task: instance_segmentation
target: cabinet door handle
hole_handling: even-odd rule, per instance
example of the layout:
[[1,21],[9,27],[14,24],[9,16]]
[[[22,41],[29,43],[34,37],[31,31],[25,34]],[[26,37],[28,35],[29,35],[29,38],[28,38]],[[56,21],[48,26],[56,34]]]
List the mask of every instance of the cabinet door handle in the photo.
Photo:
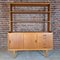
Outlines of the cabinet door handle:
[[47,36],[45,33],[43,36]]
[[11,40],[9,40],[9,43],[11,43]]
[[37,40],[35,40],[35,43],[37,43]]
[[45,45],[43,48],[47,48]]
[[44,37],[42,38],[45,40],[48,38]]

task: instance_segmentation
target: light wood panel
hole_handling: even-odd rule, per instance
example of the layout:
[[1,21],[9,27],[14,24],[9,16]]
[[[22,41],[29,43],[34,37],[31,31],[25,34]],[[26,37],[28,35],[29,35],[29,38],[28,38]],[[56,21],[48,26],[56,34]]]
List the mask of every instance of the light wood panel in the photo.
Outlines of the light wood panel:
[[9,42],[9,47],[7,48],[12,49],[23,49],[23,33],[9,33],[8,36],[9,41],[8,44]]
[[53,34],[51,33],[38,33],[38,45],[40,49],[53,49]]
[[37,43],[37,37],[36,33],[24,33],[24,49],[37,49],[38,48]]

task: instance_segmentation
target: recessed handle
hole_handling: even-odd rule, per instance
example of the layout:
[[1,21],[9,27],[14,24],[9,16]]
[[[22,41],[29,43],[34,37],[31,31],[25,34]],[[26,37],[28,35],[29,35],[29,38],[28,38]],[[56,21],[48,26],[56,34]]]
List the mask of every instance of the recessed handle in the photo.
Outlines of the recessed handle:
[[37,40],[35,40],[35,43],[37,43]]
[[11,43],[11,40],[9,40],[9,43]]
[[47,36],[45,33],[43,36]]
[[45,40],[48,38],[44,37],[42,38]]
[[45,45],[43,48],[47,48]]

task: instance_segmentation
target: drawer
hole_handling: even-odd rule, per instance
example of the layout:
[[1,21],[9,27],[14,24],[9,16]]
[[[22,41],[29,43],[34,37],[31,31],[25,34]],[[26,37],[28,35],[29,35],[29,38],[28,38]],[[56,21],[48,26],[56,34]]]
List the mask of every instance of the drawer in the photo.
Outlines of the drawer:
[[43,49],[46,48],[49,49],[47,48],[52,48],[52,45],[50,44],[43,43],[39,44],[39,49]]
[[39,48],[43,49],[44,48],[48,48],[46,49],[53,48],[53,34],[51,33],[38,33],[38,44]]
[[48,34],[46,33],[38,33],[38,38],[43,39],[47,39],[48,38]]
[[39,44],[39,49],[50,48],[51,48],[51,46],[46,44]]

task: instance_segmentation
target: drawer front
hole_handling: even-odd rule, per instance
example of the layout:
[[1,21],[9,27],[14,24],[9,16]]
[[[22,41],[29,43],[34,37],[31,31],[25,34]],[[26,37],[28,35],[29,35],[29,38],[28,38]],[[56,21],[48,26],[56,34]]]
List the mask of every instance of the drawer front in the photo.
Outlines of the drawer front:
[[53,34],[51,33],[38,33],[38,44],[39,48],[45,49],[46,47],[46,49],[49,48],[53,48]]

